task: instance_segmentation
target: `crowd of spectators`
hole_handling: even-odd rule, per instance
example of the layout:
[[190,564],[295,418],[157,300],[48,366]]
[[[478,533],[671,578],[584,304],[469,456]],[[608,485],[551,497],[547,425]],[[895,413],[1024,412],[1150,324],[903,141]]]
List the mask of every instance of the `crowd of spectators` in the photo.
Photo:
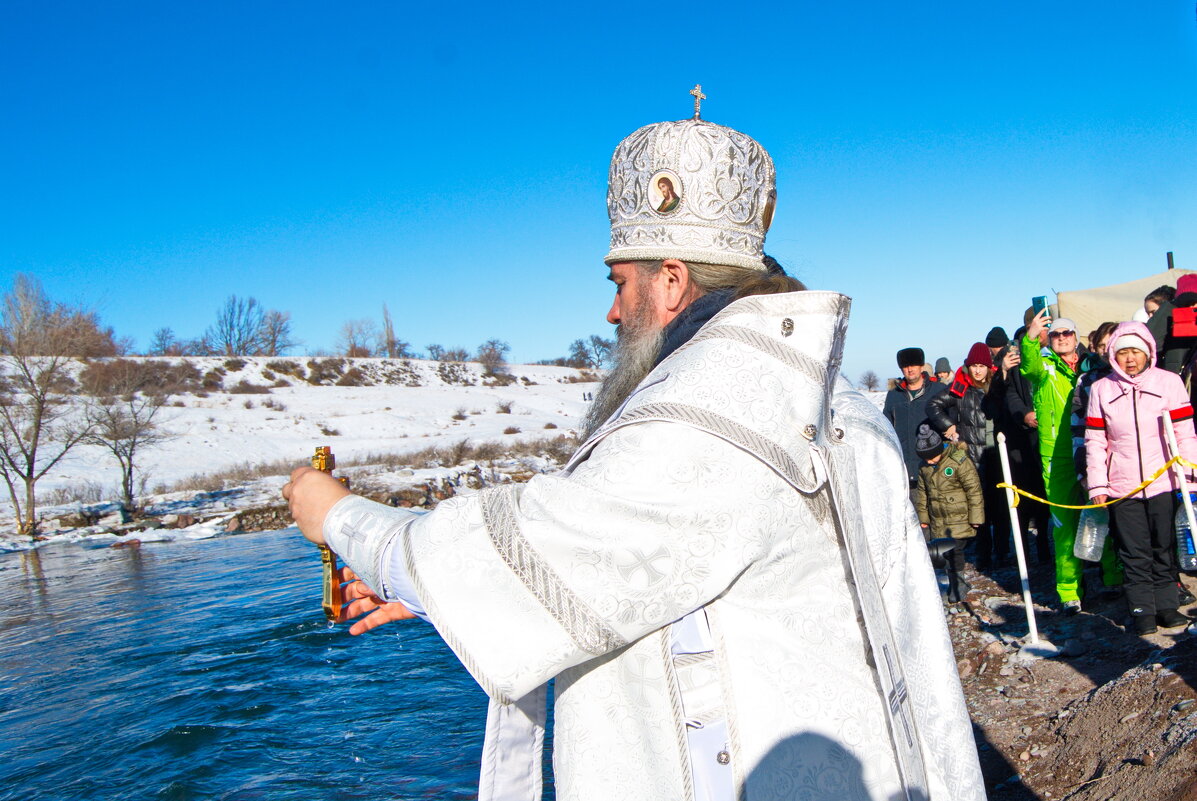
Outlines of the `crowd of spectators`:
[[[901,443],[913,503],[929,543],[951,538],[959,542],[946,550],[947,601],[959,602],[970,589],[961,574],[967,557],[980,573],[1011,565],[1012,528],[997,441],[1004,433],[1013,484],[1047,504],[1023,497],[1016,510],[1029,554],[1053,566],[1055,591],[1061,611],[1075,615],[1095,592],[1108,599],[1124,595],[1131,625],[1141,635],[1191,622],[1179,609],[1195,601],[1180,582],[1174,521],[1180,502],[1178,466],[1161,473],[1172,452],[1164,426],[1172,427],[1180,456],[1197,464],[1193,411],[1197,390],[1197,274],[1181,276],[1176,289],[1166,285],[1151,292],[1129,322],[1106,321],[1082,339],[1073,320],[1029,309],[1012,339],[997,325],[970,348],[955,371],[945,356],[930,365],[920,347],[906,347],[896,353],[902,377],[891,382],[883,408]],[[1109,539],[1092,580],[1086,582],[1086,563],[1073,552],[1080,508],[1109,503]],[[1179,467],[1190,481],[1194,472],[1181,461]]]

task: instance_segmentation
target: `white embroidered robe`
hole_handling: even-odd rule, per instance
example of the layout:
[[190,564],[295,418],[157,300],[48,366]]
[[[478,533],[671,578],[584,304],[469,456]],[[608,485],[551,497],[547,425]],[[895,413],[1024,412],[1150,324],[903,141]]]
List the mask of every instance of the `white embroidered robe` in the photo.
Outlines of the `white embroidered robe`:
[[[705,610],[714,644],[713,668],[737,796],[753,801],[983,800],[983,785],[935,580],[908,497],[905,471],[893,431],[872,404],[836,377],[850,301],[831,292],[806,292],[745,298],[728,306],[648,376],[618,415],[586,444],[564,472],[443,502],[422,517],[352,498],[335,507],[325,524],[326,538],[373,587],[387,587],[385,556],[400,548],[411,582],[432,623],[486,692],[503,703],[528,696],[556,676],[554,774],[561,801],[685,801],[694,795],[685,726],[695,703],[670,652],[669,625],[695,610]],[[853,536],[860,544],[854,557],[846,546]]]

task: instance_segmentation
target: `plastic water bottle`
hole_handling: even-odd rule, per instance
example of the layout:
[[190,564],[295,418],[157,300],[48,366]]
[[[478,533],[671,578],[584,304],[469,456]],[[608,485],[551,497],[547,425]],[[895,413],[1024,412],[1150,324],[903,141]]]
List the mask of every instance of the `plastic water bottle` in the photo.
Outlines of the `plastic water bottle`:
[[[1197,549],[1195,549],[1193,533],[1190,528],[1184,504],[1183,499],[1175,517],[1175,528],[1177,544],[1178,563],[1180,570],[1188,572],[1197,570]],[[1193,502],[1197,504],[1197,492],[1193,492],[1189,495]]]
[[1106,507],[1098,508],[1084,509],[1081,513],[1076,537],[1074,543],[1074,556],[1079,559],[1096,562],[1101,560],[1105,541],[1108,535],[1109,515]]

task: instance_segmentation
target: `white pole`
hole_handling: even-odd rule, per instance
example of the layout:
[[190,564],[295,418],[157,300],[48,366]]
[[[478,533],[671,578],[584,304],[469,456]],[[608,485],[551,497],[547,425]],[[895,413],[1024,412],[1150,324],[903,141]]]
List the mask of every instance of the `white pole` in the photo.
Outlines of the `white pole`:
[[[1189,486],[1184,469],[1180,463],[1174,463],[1172,466],[1182,493],[1182,499],[1191,532],[1197,532],[1197,524],[1194,519],[1194,513]],[[1179,450],[1170,413],[1166,411],[1160,417],[1171,458],[1179,455]]]
[[[1012,489],[1005,488],[1017,561],[1020,574],[1023,601],[1027,619],[1031,646],[1039,643],[1039,639],[1031,595],[1027,568],[1021,533],[1021,528],[1015,504],[1016,495]],[[1005,433],[998,433],[997,438],[1004,482],[1009,485],[1013,483],[1009,464]]]

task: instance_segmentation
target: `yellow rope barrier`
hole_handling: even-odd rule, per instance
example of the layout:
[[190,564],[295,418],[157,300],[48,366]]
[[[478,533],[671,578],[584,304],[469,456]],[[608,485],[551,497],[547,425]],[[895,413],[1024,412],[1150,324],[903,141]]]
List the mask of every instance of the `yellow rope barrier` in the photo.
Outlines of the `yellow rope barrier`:
[[1174,464],[1180,464],[1191,469],[1197,469],[1197,465],[1186,460],[1179,456],[1170,459],[1150,477],[1121,497],[1112,499],[1100,504],[1075,505],[1055,503],[1034,495],[1006,482],[1002,482],[995,485],[1000,489],[1010,489],[1015,493],[1014,506],[1018,507],[1020,495],[1050,506],[1079,510],[1108,507],[1138,493],[1164,474]]

